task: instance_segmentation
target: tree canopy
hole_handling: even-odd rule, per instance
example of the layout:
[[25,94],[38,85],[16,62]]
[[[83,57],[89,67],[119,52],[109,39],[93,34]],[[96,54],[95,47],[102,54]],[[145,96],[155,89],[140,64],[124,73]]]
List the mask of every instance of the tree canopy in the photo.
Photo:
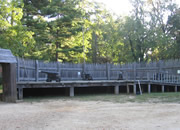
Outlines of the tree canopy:
[[170,0],[131,0],[133,7],[133,9],[129,16],[118,16],[107,10],[105,6],[99,3],[86,0],[45,0],[41,1],[37,0],[0,0],[0,47],[3,48],[10,49],[14,55],[26,58],[38,59],[50,61],[81,63],[84,61],[91,63],[104,63],[108,62],[115,63],[138,62],[147,62],[155,60],[180,58],[180,9],[176,3],[174,3]]

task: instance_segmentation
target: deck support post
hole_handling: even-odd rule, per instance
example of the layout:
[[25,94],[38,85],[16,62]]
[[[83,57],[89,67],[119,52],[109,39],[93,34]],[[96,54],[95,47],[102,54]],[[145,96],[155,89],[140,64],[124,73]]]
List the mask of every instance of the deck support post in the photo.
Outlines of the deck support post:
[[114,92],[117,96],[119,93],[119,85],[116,85],[114,88]]
[[74,87],[70,87],[69,91],[70,93],[70,97],[74,97]]
[[18,98],[19,100],[23,100],[23,88],[18,88]]
[[130,89],[128,83],[127,85],[127,94],[131,93],[130,92]]
[[164,93],[164,85],[162,85],[162,93]]
[[136,96],[136,83],[134,83],[133,87],[133,91]]
[[148,87],[148,92],[150,95],[151,91],[151,84],[149,82]]
[[175,87],[175,92],[177,92],[177,84]]
[[17,92],[16,77],[16,65],[15,63],[11,64],[7,63],[3,63],[5,64],[2,64],[2,84],[3,88],[2,101],[7,102],[16,103],[17,97]]

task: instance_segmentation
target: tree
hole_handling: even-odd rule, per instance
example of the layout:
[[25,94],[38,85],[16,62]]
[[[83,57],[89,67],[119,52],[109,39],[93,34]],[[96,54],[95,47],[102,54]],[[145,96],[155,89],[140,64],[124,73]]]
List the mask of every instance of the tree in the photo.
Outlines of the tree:
[[173,45],[172,50],[171,48],[172,57],[175,58],[180,58],[179,53],[180,55],[180,27],[179,23],[180,19],[180,7],[178,10],[177,8],[174,12],[173,10],[171,14],[168,18],[167,25],[167,29],[170,34],[172,37],[172,38],[175,42]]
[[[95,2],[90,2],[87,0],[45,0],[41,1],[37,0],[2,0],[0,3],[0,47],[6,48],[10,48],[14,54],[19,56],[50,61],[56,61],[65,62],[65,61],[77,63],[86,60],[86,62],[101,63],[110,62],[117,63],[121,63],[138,61],[142,62],[162,59],[179,58],[179,52],[180,48],[179,41],[179,10],[176,4],[172,3],[171,0],[131,0],[134,7],[133,11],[130,16],[124,17],[117,17],[115,18],[113,14],[106,10],[104,6]],[[168,21],[166,20],[168,13]]]
[[169,54],[169,50],[174,46],[174,42],[167,28],[167,24],[165,19],[168,13],[172,12],[172,8],[176,5],[169,0],[162,0],[164,1],[156,0],[133,0],[132,3],[134,7],[133,12],[131,16],[127,17],[121,29],[120,29],[122,33],[121,33],[124,38],[124,42],[126,47],[127,55],[129,55],[129,59],[132,61],[138,61],[142,62],[145,61],[149,61],[163,59],[167,59],[173,56]]
[[76,39],[80,37],[81,34],[81,40],[82,38],[82,25],[84,24],[82,21],[82,15],[83,9],[79,6],[83,3],[79,0],[74,0],[76,1],[70,0],[63,1],[55,0],[47,0],[40,2],[37,0],[24,0],[25,5],[23,9],[24,11],[23,20],[22,18],[23,25],[27,26],[29,30],[33,31],[34,35],[33,36],[36,42],[32,52],[29,56],[30,58],[41,59],[50,61],[71,61],[75,62],[73,57],[79,56],[82,52],[82,42],[80,45],[79,40]]
[[173,49],[174,43],[174,41],[169,33],[168,29],[167,18],[167,13],[169,17],[171,15],[177,7],[177,5],[170,0],[148,0],[148,6],[150,6],[150,10],[149,13],[151,20],[150,24],[151,30],[154,30],[154,37],[153,41],[157,44],[157,46],[154,52],[152,53],[154,58],[158,60],[159,59],[166,59],[173,58],[173,52],[170,51],[172,47]]
[[51,52],[52,54],[52,50],[49,48],[47,48],[47,44],[50,43],[49,36],[49,31],[48,22],[46,17],[43,13],[43,9],[47,7],[50,3],[50,0],[45,0],[41,1],[37,0],[23,0],[24,5],[23,10],[23,17],[21,20],[22,24],[27,27],[28,30],[34,32],[33,37],[35,41],[35,43],[33,47],[31,49],[31,53],[25,56],[27,57],[35,59],[51,60],[52,59]]
[[129,55],[128,58],[131,62],[136,61],[141,61],[139,62],[147,61],[147,59],[148,51],[149,51],[155,47],[154,42],[151,40],[152,38],[153,33],[149,27],[148,29],[149,24],[147,20],[146,22],[147,14],[147,13],[145,10],[145,2],[141,0],[136,0],[132,3],[134,4],[134,8],[132,16],[128,17],[126,17],[124,24],[121,29],[121,35],[123,36],[125,45],[126,55]]
[[6,0],[2,0],[4,1],[0,1],[0,35],[0,47],[10,49],[13,53],[14,55],[19,56],[23,56],[26,54],[24,53],[29,53],[31,47],[33,46],[34,40],[32,36],[34,32],[28,31],[27,32],[27,28],[23,26],[22,25],[20,20],[21,20],[23,14],[22,10],[23,4],[20,0],[12,0],[10,1]]
[[76,35],[80,32],[82,31],[81,15],[81,11],[78,7],[80,3],[80,1],[78,0],[65,0],[67,1],[52,0],[48,6],[43,10],[43,14],[48,17],[50,21],[48,22],[49,32],[50,36],[49,34],[50,45],[55,52],[55,56],[53,60],[59,61],[57,60],[63,60],[61,61],[67,60],[68,55],[70,55],[70,51],[79,51],[81,50],[81,46],[79,49],[78,46],[71,46],[73,45],[66,40],[71,39],[71,37]]
[[90,62],[97,63],[117,62],[118,62],[119,58],[119,56],[118,55],[115,59],[116,54],[121,50],[119,49],[117,49],[117,44],[119,44],[121,38],[118,33],[119,29],[118,30],[120,22],[119,21],[114,19],[112,14],[108,11],[106,10],[104,6],[98,3],[91,3],[91,11],[88,13],[91,14],[90,20],[92,24],[90,25],[90,29],[92,32],[92,39],[89,40],[91,45],[91,47],[89,50],[88,56],[91,61],[89,60]]

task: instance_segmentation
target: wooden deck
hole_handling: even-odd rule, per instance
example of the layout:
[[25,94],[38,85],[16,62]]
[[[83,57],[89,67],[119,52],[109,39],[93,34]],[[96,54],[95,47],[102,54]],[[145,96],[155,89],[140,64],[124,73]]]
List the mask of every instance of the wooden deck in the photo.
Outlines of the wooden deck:
[[148,93],[151,93],[151,87],[152,85],[156,85],[161,86],[161,89],[163,93],[165,90],[165,86],[168,86],[173,87],[174,91],[177,92],[178,90],[178,86],[180,86],[180,84],[179,83],[165,82],[159,81],[141,80],[142,81],[136,80],[100,80],[84,81],[80,80],[78,81],[70,81],[52,82],[19,82],[17,83],[18,93],[18,97],[19,99],[23,99],[23,89],[26,88],[69,88],[69,96],[74,96],[74,88],[81,87],[112,87],[114,88],[114,92],[115,94],[119,94],[120,92],[120,87],[122,86],[126,86],[127,88],[127,93],[130,93],[129,87],[132,86],[133,88],[133,93],[136,94],[138,90],[139,84],[140,82],[140,86],[143,85],[147,87]]
[[[18,98],[21,99],[23,98],[23,89],[28,88],[68,88],[70,96],[74,96],[74,89],[80,87],[112,87],[115,94],[119,94],[122,90],[123,86],[125,86],[128,93],[132,93],[136,94],[142,88],[138,86],[143,86],[147,93],[155,92],[156,88],[159,92],[166,92],[168,88],[176,92],[179,90],[178,86],[180,86],[180,60],[173,60],[163,61],[144,63],[136,63],[122,64],[124,65],[118,64],[112,64],[108,63],[104,64],[77,64],[67,63],[51,62],[47,63],[42,61],[17,58],[17,78]],[[62,82],[45,82],[47,79],[47,74],[41,73],[43,70],[58,73],[61,78]],[[87,74],[91,75],[93,80],[83,80],[83,74]],[[117,80],[122,79],[124,80]]]

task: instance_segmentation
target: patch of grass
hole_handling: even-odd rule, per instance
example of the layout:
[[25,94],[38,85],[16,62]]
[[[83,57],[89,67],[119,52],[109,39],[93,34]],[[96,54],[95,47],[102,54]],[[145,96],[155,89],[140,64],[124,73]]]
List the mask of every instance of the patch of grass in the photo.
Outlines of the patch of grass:
[[25,98],[24,101],[27,102],[38,102],[50,100],[70,100],[87,101],[103,101],[108,102],[125,103],[130,102],[147,103],[180,103],[180,93],[150,93],[152,94],[134,95],[121,94],[117,95],[111,94],[107,94],[89,95],[75,95],[75,97],[61,96],[55,96],[37,97],[33,97]]
[[175,103],[180,103],[180,93],[169,92],[167,93],[157,93],[145,94],[137,96],[136,95],[136,100],[139,102],[147,102],[160,103],[158,102],[165,103],[172,103],[170,102]]
[[99,95],[86,95],[80,96],[82,95],[76,96],[75,96],[74,100],[87,101],[101,101],[116,102],[123,103],[128,102],[133,99],[134,99],[135,96],[131,95],[122,94],[118,95],[110,94],[101,94]]

